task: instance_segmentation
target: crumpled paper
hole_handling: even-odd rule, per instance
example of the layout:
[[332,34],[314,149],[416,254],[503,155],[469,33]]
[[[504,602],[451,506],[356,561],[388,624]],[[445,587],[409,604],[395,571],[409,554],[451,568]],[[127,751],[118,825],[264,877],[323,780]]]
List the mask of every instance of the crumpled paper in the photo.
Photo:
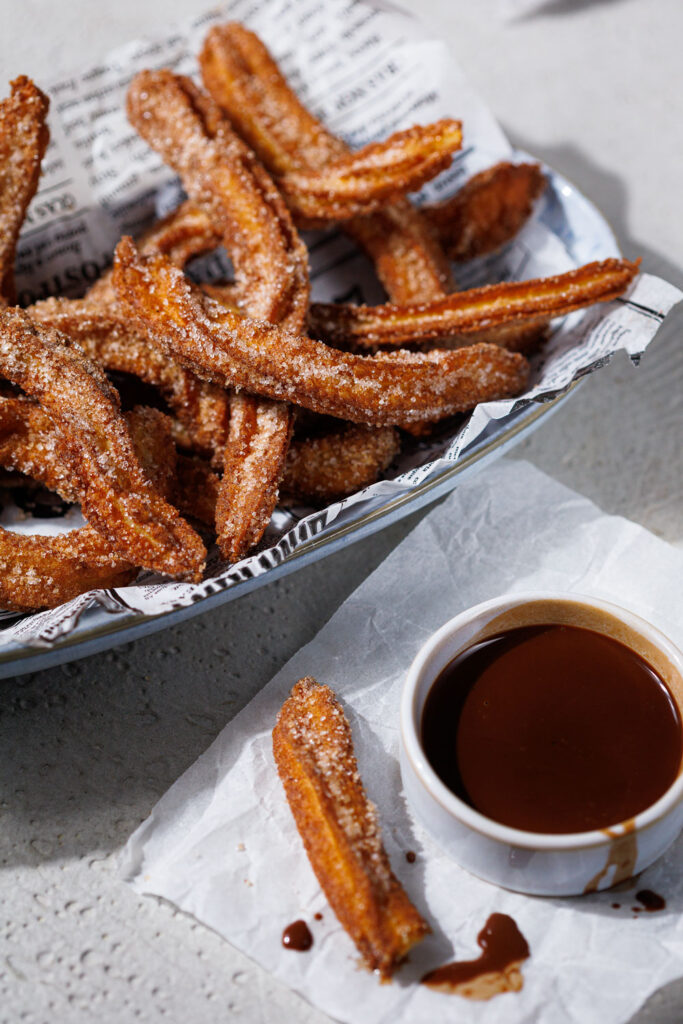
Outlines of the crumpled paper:
[[[205,754],[173,786],[130,840],[123,855],[123,873],[138,892],[160,895],[212,928],[332,1017],[355,1024],[434,1024],[461,1019],[476,1022],[624,1023],[654,990],[681,974],[683,959],[683,840],[679,839],[662,859],[624,888],[578,898],[533,898],[511,893],[476,879],[453,863],[415,822],[403,799],[398,760],[399,699],[405,672],[419,648],[436,628],[467,607],[498,595],[541,589],[597,596],[614,601],[652,621],[679,645],[683,645],[680,587],[683,554],[628,520],[603,514],[595,505],[522,461],[503,460],[461,486],[425,518],[261,693],[225,728]],[[378,806],[386,844],[394,869],[434,930],[389,986],[359,968],[355,949],[327,905],[302,848],[272,760],[270,733],[278,710],[295,680],[307,673],[332,686],[345,705],[352,724],[359,765],[369,793]],[[494,910],[512,915],[531,946],[531,958],[523,965],[524,989],[478,1004],[430,991],[416,982],[426,970],[452,959],[477,957],[476,934]],[[280,945],[282,927],[302,916],[312,926],[315,944],[308,954],[295,954]],[[651,887],[668,901],[663,913],[633,913],[636,890]],[[409,849],[418,853],[414,865],[404,858]]]

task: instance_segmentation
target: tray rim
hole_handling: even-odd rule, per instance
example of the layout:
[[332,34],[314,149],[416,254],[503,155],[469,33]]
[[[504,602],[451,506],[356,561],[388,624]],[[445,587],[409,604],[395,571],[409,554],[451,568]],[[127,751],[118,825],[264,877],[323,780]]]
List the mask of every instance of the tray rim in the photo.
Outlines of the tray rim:
[[379,508],[370,511],[352,522],[333,526],[321,536],[313,536],[299,545],[276,567],[182,608],[151,615],[131,611],[111,614],[109,620],[89,627],[78,624],[72,631],[49,647],[9,644],[0,650],[0,680],[54,667],[92,655],[155,633],[241,597],[261,586],[281,578],[311,562],[340,550],[346,544],[361,540],[444,496],[461,482],[463,477],[498,457],[534,430],[565,402],[581,383],[580,379],[574,381],[565,392],[545,403],[533,402],[521,409],[516,419],[500,433],[473,446],[472,450],[437,475],[391,498]]

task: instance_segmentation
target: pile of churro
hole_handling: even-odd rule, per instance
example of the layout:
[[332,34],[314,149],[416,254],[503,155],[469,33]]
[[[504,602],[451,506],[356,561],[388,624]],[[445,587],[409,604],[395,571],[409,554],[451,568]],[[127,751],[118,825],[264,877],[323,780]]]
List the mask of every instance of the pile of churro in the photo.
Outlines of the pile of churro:
[[[546,182],[538,165],[501,163],[475,176],[451,200],[418,209],[407,197],[447,168],[462,144],[462,125],[452,118],[410,128],[353,152],[303,106],[260,39],[238,23],[212,27],[199,56],[202,86],[165,69],[139,72],[128,90],[127,114],[136,131],[179,177],[188,199],[139,239],[121,238],[111,267],[81,299],[49,298],[22,310],[13,304],[15,249],[26,210],[36,190],[48,137],[48,99],[29,78],[17,79],[0,107],[0,460],[5,486],[28,479],[81,507],[87,525],[52,538],[0,530],[0,607],[17,611],[53,607],[87,590],[125,585],[145,569],[192,582],[203,578],[207,545],[215,538],[224,560],[237,563],[259,544],[278,502],[323,506],[372,484],[389,468],[406,436],[429,434],[436,425],[485,401],[514,397],[526,388],[529,356],[543,345],[551,319],[622,294],[638,271],[637,263],[611,258],[554,277],[457,290],[453,266],[506,245],[525,223]],[[340,226],[371,259],[389,302],[377,307],[311,303],[308,252],[298,229]],[[195,284],[184,271],[191,259],[224,245],[232,261],[235,279],[209,285]],[[127,411],[115,382],[135,377],[158,397],[157,408],[139,406]]]

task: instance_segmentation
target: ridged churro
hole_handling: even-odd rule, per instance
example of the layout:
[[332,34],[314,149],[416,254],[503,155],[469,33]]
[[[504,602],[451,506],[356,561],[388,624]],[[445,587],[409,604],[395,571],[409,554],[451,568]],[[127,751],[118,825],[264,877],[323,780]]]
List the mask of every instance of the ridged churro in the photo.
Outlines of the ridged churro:
[[[252,32],[239,23],[230,23],[210,29],[199,57],[204,85],[268,170],[276,177],[323,171],[351,154],[343,140],[334,137],[304,106],[290,87],[263,42]],[[430,224],[406,199],[402,200],[366,217],[359,217],[344,224],[344,229],[368,252],[391,299],[400,303],[441,297],[451,287],[450,269]]]
[[354,493],[375,482],[380,474],[385,471],[400,449],[400,443],[396,429],[389,427],[377,428],[354,424],[342,424],[335,430],[311,437],[295,439],[289,450],[281,489],[285,500],[316,504],[334,501]]
[[201,380],[176,362],[139,332],[135,331],[114,301],[101,308],[99,302],[51,298],[32,305],[28,311],[35,322],[57,330],[79,344],[89,358],[105,369],[131,374],[157,388],[177,418],[173,435],[182,446],[207,455],[220,462],[227,434],[229,414],[229,397],[223,389]]
[[126,425],[118,410],[118,396],[99,369],[64,335],[33,323],[27,314],[17,309],[0,309],[0,373],[37,400],[53,417],[63,432],[65,445],[84,513],[89,522],[111,542],[122,555],[134,564],[176,576],[200,577],[206,553],[200,538],[149,482],[138,460]]
[[471,260],[499,249],[516,235],[530,216],[535,201],[540,196],[546,185],[545,176],[538,164],[501,162],[475,175],[451,198],[422,208],[424,215],[428,217],[447,255],[455,261]]
[[[81,528],[55,536],[29,535],[0,529],[0,605],[8,610],[22,611],[56,606],[88,590],[124,586],[135,578],[139,569],[120,554],[115,547],[89,524]],[[60,434],[49,415],[27,398],[0,398],[0,463],[28,474],[69,501],[78,500],[78,494],[73,488],[68,460]],[[126,418],[137,457],[150,480],[162,495],[169,496],[175,476],[175,450],[171,441],[169,419],[153,409],[138,408],[130,412]]]
[[462,137],[461,123],[450,119],[443,119],[430,125],[413,127],[396,133],[384,141],[371,144],[336,160],[320,169],[291,171],[275,178],[276,183],[288,204],[298,226],[311,227],[367,215],[401,198],[408,192],[417,190],[451,163],[453,153],[460,148]]
[[313,870],[331,907],[359,951],[366,967],[379,973],[383,981],[391,977],[411,949],[431,931],[393,873],[381,837],[376,808],[367,798],[358,770],[349,723],[331,689],[308,677],[298,681],[283,705],[273,731],[273,754],[287,798]]
[[[215,104],[188,81],[163,71],[140,73],[133,82],[128,93],[128,116],[143,136],[181,176],[188,193],[207,212],[215,228],[221,230],[232,257],[237,280],[249,314],[301,331],[309,301],[308,257],[279,192],[251,152],[233,132]],[[218,543],[225,558],[238,559],[260,538],[274,509],[292,427],[292,412],[280,403],[268,407],[268,403],[241,396],[235,403],[235,417],[239,418],[239,427],[230,428],[223,457],[225,470],[217,510]],[[242,466],[239,461],[249,453],[264,452],[270,444],[270,458],[257,467],[253,453]]]
[[11,83],[11,96],[0,102],[0,303],[4,301],[11,304],[15,301],[14,268],[16,245],[28,206],[36,191],[40,174],[41,161],[50,139],[46,121],[49,104],[47,96],[26,76],[20,76]]
[[529,367],[522,356],[492,345],[478,344],[455,350],[418,353],[401,351],[365,357],[337,351],[309,338],[294,335],[272,325],[240,316],[194,290],[186,279],[161,256],[140,257],[131,239],[123,238],[117,248],[113,278],[120,301],[142,330],[155,337],[173,356],[207,379],[279,400],[292,401],[313,411],[376,426],[432,421],[473,408],[479,402],[517,394],[526,382]]
[[[609,301],[621,295],[632,282],[638,270],[639,263],[621,259],[609,259],[588,264],[563,274],[517,282],[505,282],[454,293],[440,300],[411,305],[358,306],[327,304],[312,304],[309,314],[309,328],[315,336],[339,347],[371,348],[375,346],[402,346],[446,337],[494,330],[514,325],[531,326],[599,302]],[[504,343],[505,335],[503,331],[499,336]]]

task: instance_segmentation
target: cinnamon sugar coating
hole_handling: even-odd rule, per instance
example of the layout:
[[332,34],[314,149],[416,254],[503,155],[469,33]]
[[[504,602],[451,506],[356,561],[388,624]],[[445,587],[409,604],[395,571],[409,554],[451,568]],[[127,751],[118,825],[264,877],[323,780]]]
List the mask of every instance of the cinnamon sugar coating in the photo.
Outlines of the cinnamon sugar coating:
[[313,870],[331,907],[360,952],[365,967],[378,972],[383,980],[390,978],[410,950],[431,931],[393,873],[382,841],[376,808],[367,798],[357,765],[349,722],[332,690],[307,676],[296,683],[279,714],[273,732],[273,755],[295,821]]
[[0,102],[0,302],[14,303],[15,299],[14,268],[16,245],[28,206],[36,191],[40,174],[41,162],[49,141],[49,133],[46,122],[49,103],[47,96],[26,76],[20,76],[11,83],[11,96]]
[[172,575],[199,578],[204,564],[205,548],[197,534],[161,496],[148,479],[137,457],[127,426],[118,409],[118,395],[101,371],[65,335],[34,323],[25,312],[15,308],[0,310],[0,373],[39,401],[59,425],[84,513],[89,522],[116,547],[120,554],[134,564]]
[[[621,295],[632,282],[638,271],[639,262],[613,258],[588,264],[563,274],[517,282],[505,282],[454,293],[440,300],[410,305],[357,306],[328,304],[312,304],[309,314],[309,327],[314,334],[330,343],[344,347],[368,348],[378,345],[399,347],[409,343],[420,343],[456,334],[465,335],[519,324],[522,329],[596,303],[611,300]],[[507,337],[504,331],[499,336],[504,345]]]
[[140,257],[131,239],[123,238],[117,248],[113,279],[121,302],[142,329],[155,336],[172,355],[208,379],[277,399],[293,401],[307,409],[375,426],[431,421],[473,408],[478,402],[517,394],[526,382],[529,367],[522,356],[491,345],[479,344],[452,351],[417,353],[400,351],[368,357],[346,354],[306,337],[291,334],[269,324],[240,316],[194,291],[181,273],[161,257]]
[[[116,548],[90,524],[81,528],[55,536],[26,535],[0,529],[0,606],[9,610],[22,611],[56,606],[88,590],[125,586],[139,573],[137,567],[119,553]],[[31,476],[70,502],[78,499],[78,488],[74,487],[71,469],[61,435],[48,414],[29,399],[22,397],[2,398],[0,402],[0,464],[14,468]],[[126,416],[135,451],[141,465],[161,494],[169,496],[175,477],[175,450],[171,440],[169,419],[155,410],[138,407]]]

